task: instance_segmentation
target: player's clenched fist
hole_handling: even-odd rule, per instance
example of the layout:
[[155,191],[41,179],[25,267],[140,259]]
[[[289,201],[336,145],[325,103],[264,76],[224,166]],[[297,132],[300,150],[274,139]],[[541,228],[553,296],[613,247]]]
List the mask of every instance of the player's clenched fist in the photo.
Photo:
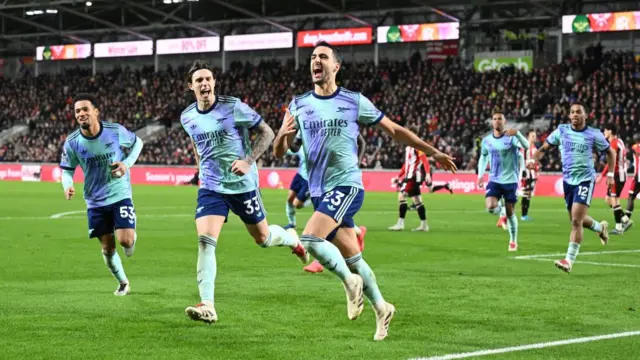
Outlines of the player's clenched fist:
[[484,183],[482,178],[478,179],[477,185],[479,189],[483,189],[484,187]]
[[69,200],[74,196],[75,192],[75,190],[73,186],[72,186],[65,190],[65,197],[68,201]]

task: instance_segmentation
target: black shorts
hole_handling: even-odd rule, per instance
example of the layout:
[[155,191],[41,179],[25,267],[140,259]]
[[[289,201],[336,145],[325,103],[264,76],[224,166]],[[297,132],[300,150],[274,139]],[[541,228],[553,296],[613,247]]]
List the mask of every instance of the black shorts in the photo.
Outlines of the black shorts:
[[419,182],[414,179],[410,179],[404,182],[403,182],[401,186],[400,191],[406,194],[411,197],[417,196],[421,195],[421,182]]
[[610,197],[616,198],[620,198],[626,181],[626,177],[624,177],[614,176],[614,184],[608,187],[607,192],[607,196]]

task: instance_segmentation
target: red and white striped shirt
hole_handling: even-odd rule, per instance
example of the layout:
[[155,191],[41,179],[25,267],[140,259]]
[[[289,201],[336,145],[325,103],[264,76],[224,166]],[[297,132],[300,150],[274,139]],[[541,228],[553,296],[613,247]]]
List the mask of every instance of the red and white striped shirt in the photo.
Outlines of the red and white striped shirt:
[[430,170],[430,166],[426,155],[422,152],[409,146],[407,146],[405,150],[405,161],[400,173],[400,177],[404,176],[406,180],[413,179],[418,182],[422,182],[424,178],[425,174],[428,174]]
[[[614,173],[614,177],[620,181],[625,181],[626,177],[627,170],[627,166],[626,157],[627,151],[623,141],[618,138],[614,138],[610,143],[611,148],[613,149],[616,155],[615,168],[611,171]],[[602,176],[606,176],[606,174],[609,170],[607,163],[603,171]]]
[[[530,161],[534,161],[534,156],[537,152],[537,148],[532,144],[531,143],[529,149],[522,149],[523,153],[524,151],[525,164]],[[531,170],[525,167],[525,178],[530,179],[537,179],[538,177],[539,167],[539,163],[536,163],[535,169]]]

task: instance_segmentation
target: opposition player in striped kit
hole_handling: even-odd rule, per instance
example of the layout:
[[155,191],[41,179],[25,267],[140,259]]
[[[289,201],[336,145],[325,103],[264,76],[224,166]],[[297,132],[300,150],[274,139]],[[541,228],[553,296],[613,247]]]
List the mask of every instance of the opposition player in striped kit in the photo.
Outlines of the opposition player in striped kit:
[[620,204],[620,198],[622,194],[624,186],[626,182],[627,170],[626,156],[627,152],[624,142],[618,138],[618,129],[616,125],[610,123],[605,125],[604,134],[612,149],[616,153],[615,168],[610,170],[608,165],[606,165],[601,175],[599,175],[596,181],[598,184],[604,176],[611,170],[614,180],[612,185],[608,186],[607,193],[605,200],[609,206],[613,209],[616,226],[609,234],[620,235],[629,227],[630,220],[623,210]]
[[[636,143],[632,147],[633,160],[634,168],[634,175],[632,183],[630,185],[629,195],[627,203],[626,215],[631,219],[634,208],[634,202],[636,198],[640,192],[640,134],[636,134],[634,139]],[[632,222],[629,222],[627,227],[625,231],[631,226]]]
[[[522,189],[523,191],[521,207],[521,220],[528,221],[529,219],[528,213],[530,208],[531,198],[533,197],[535,189],[535,185],[538,178],[539,169],[539,165],[535,165],[534,169],[529,169],[525,168],[522,175]],[[537,150],[535,144],[537,140],[537,135],[535,130],[529,130],[528,135],[529,149],[523,150],[525,162],[535,164],[534,157]]]
[[426,210],[423,203],[421,195],[421,184],[425,181],[426,171],[429,167],[427,156],[422,152],[410,146],[406,146],[405,151],[405,161],[401,169],[398,179],[400,188],[398,193],[399,209],[399,217],[397,223],[387,229],[394,231],[403,231],[405,218],[408,208],[407,197],[411,198],[420,219],[420,225],[412,231],[429,231],[426,219]]

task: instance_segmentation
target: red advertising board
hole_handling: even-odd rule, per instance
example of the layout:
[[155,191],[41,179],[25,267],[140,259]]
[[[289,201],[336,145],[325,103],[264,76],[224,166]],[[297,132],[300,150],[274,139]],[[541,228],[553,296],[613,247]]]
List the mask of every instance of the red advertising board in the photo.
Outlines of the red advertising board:
[[[177,185],[188,181],[195,175],[195,169],[187,167],[166,167],[134,166],[130,171],[132,184],[161,185]],[[0,181],[29,181],[60,182],[62,170],[57,166],[49,164],[28,164],[0,163]],[[448,182],[456,194],[484,194],[484,190],[477,187],[477,176],[473,173],[435,173],[433,180],[435,185],[442,184]],[[260,172],[260,188],[288,188],[296,172],[296,169],[264,168]],[[397,177],[397,171],[372,171],[364,170],[363,175],[364,188],[368,191],[395,192],[396,188],[392,184],[392,178]],[[535,195],[558,197],[563,195],[563,184],[561,175],[549,174],[542,174],[537,182]],[[595,188],[594,197],[604,197],[606,193],[606,186],[603,182]],[[74,176],[75,182],[81,182],[85,179],[82,171],[79,167]]]
[[298,47],[313,47],[318,41],[325,41],[332,45],[340,46],[341,45],[351,45],[372,44],[372,27],[363,27],[361,28],[353,28],[335,29],[323,30],[301,31],[297,33],[297,43]]

